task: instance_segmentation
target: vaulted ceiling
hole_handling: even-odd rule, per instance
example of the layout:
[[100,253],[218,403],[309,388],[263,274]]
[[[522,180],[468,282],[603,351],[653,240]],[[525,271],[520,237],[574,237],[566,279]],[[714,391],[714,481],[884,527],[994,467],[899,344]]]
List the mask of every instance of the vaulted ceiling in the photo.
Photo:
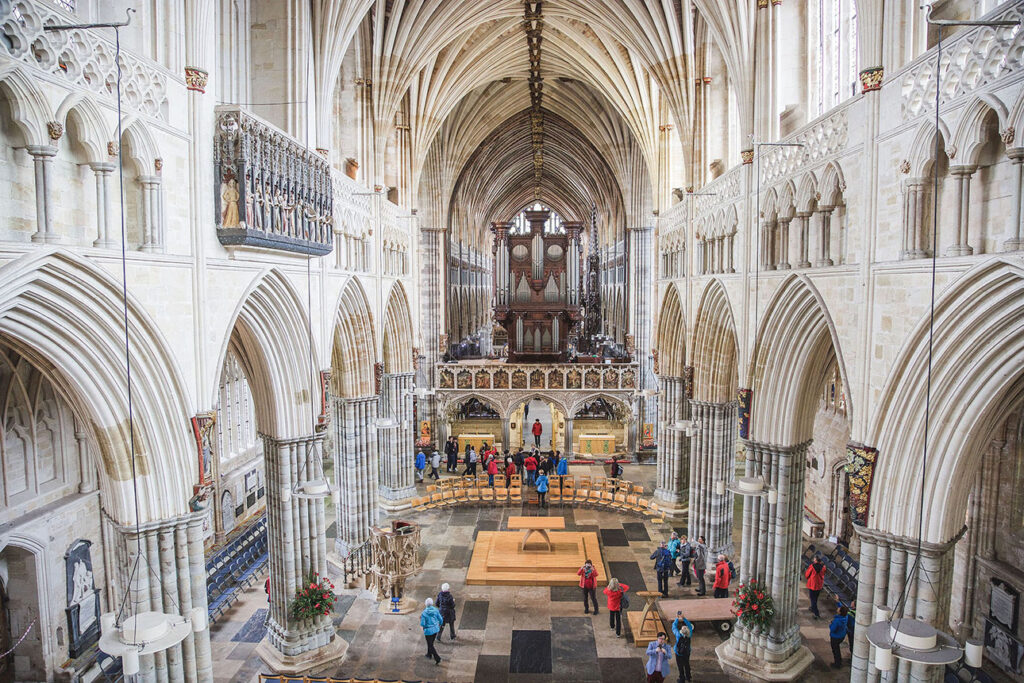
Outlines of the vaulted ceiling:
[[[377,149],[384,149],[399,110],[406,109],[411,140],[412,197],[424,220],[468,233],[464,237],[482,244],[488,222],[505,219],[533,197],[534,183],[530,159],[529,94],[529,53],[523,25],[523,0],[313,0],[319,87],[330,86],[351,39],[363,41],[362,51],[371,69]],[[545,0],[540,4],[544,16],[541,72],[544,78],[544,109],[551,123],[545,139],[543,199],[570,218],[588,218],[591,203],[599,207],[600,222],[618,230],[631,222],[649,220],[652,209],[662,205],[670,185],[658,153],[669,129],[675,146],[689,138],[695,72],[694,17],[690,2],[675,0]],[[706,24],[720,41],[740,36],[750,42],[755,3],[696,1],[701,13],[714,15]],[[741,62],[748,57],[741,51],[727,56]]]

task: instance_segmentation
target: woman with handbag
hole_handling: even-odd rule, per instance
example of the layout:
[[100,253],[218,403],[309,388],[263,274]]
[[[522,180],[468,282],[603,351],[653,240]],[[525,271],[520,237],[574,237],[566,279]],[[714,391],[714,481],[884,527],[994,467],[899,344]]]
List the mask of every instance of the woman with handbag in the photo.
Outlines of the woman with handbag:
[[616,636],[621,638],[621,610],[628,608],[629,604],[628,599],[625,594],[629,589],[628,585],[620,582],[615,578],[610,578],[607,587],[603,590],[607,597],[607,607],[609,611],[610,627],[616,631]]

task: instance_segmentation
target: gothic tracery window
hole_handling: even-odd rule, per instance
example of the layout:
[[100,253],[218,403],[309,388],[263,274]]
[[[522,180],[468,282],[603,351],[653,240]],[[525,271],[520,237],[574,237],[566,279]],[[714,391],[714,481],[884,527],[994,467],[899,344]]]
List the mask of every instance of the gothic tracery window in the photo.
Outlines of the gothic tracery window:
[[809,0],[811,37],[810,46],[817,45],[817,53],[809,52],[816,63],[810,72],[816,76],[816,88],[812,88],[811,108],[818,117],[857,93],[858,76],[857,21],[856,4],[854,0]]
[[253,398],[246,376],[237,356],[229,350],[222,370],[217,411],[217,427],[219,436],[218,453],[221,462],[225,462],[238,456],[251,454],[257,446],[257,438]]
[[8,506],[76,483],[73,469],[77,463],[77,447],[73,414],[70,407],[54,388],[50,381],[25,359],[9,348],[0,345],[0,458],[2,473],[0,506]]

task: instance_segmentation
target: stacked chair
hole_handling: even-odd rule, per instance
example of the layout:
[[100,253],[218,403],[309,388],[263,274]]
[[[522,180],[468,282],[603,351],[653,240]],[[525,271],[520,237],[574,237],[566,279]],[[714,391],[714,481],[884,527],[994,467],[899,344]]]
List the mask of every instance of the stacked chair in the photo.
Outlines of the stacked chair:
[[206,565],[208,598],[208,615],[211,623],[215,622],[238,598],[244,589],[252,585],[263,572],[268,564],[267,527],[266,517],[263,516],[248,528],[231,539],[211,556]]

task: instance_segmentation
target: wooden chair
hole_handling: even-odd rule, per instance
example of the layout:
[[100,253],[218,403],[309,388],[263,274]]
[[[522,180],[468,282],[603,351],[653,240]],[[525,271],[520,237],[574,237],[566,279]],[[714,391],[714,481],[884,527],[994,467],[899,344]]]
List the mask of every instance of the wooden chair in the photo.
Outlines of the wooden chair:
[[637,495],[626,495],[626,509],[632,512],[641,513],[643,509],[637,504]]
[[485,487],[480,490],[480,494],[481,502],[487,504],[494,504],[494,489],[489,487]]
[[644,492],[644,489],[642,485],[634,484],[631,487],[631,493],[637,496],[642,496]]
[[614,500],[611,505],[616,509],[621,510],[627,510],[627,495],[624,493],[618,493],[614,495]]
[[648,499],[638,497],[636,502],[638,507],[641,514],[646,515],[649,508],[649,503]]
[[649,502],[647,506],[647,510],[645,511],[645,515],[650,516],[660,516],[660,511],[657,504],[653,502]]
[[586,489],[588,490],[592,488],[592,478],[588,475],[579,477],[579,483],[578,485],[580,489]]
[[439,481],[439,485],[442,491],[447,489],[449,490],[454,487],[455,479],[442,479]]
[[506,484],[505,475],[501,474],[497,474],[499,475],[495,475],[495,488],[505,488]]
[[570,487],[563,486],[561,493],[562,504],[570,504],[574,502],[575,494],[574,488]]
[[549,486],[552,488],[561,488],[561,477],[558,475],[549,475]]
[[610,491],[601,491],[601,504],[607,507],[613,507],[614,499],[615,495]]
[[468,489],[468,502],[471,504],[479,504],[480,500],[480,489],[473,487]]
[[450,489],[446,489],[442,488],[442,498],[445,506],[449,506],[455,504],[456,502],[454,490]]
[[588,496],[588,503],[595,506],[599,505],[601,503],[601,499],[602,491],[598,489],[591,489]]
[[429,498],[429,503],[424,506],[428,509],[432,509],[443,506],[442,496],[441,493],[437,492],[430,495]]
[[575,477],[572,475],[566,475],[562,477],[562,485],[563,489],[567,487],[570,488],[575,488]]
[[562,498],[560,489],[552,487],[548,492],[548,502],[553,503],[561,504]]
[[488,475],[484,474],[478,474],[476,480],[476,486],[481,489],[487,487],[489,482]]
[[429,502],[430,498],[426,496],[424,497],[417,497],[412,500],[412,507],[418,511],[425,511],[428,509],[427,505]]
[[576,490],[574,501],[577,505],[583,506],[583,505],[587,504],[589,497],[589,489],[581,488]]
[[494,499],[496,504],[507,504],[509,495],[508,488],[504,487],[496,487],[494,490]]
[[517,474],[511,476],[511,482],[509,488],[521,488],[522,482],[522,476]]
[[436,492],[439,491],[439,486],[432,484],[428,484],[426,488],[428,495]]
[[522,492],[520,487],[517,486],[510,489],[509,490],[510,503],[515,503],[522,504]]
[[464,504],[468,502],[468,498],[467,489],[463,487],[459,487],[454,490],[455,500],[456,504]]

